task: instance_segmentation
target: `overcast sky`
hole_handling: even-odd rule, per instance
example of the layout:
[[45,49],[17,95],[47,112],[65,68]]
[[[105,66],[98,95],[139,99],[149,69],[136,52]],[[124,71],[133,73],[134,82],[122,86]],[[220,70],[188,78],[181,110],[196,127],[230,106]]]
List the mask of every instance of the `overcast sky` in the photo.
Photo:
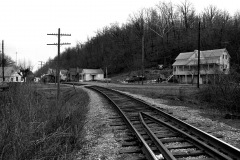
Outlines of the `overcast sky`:
[[[9,55],[14,60],[16,60],[16,51],[17,53],[17,59],[22,61],[25,59],[26,62],[31,61],[35,71],[40,65],[40,60],[45,62],[50,58],[52,58],[57,55],[57,46],[48,46],[47,43],[57,43],[57,36],[47,36],[47,33],[57,33],[59,27],[61,29],[61,33],[67,33],[73,35],[70,37],[62,37],[60,42],[68,42],[72,44],[69,46],[75,46],[77,42],[85,43],[88,37],[90,38],[95,35],[96,31],[110,25],[112,23],[118,22],[119,24],[126,23],[130,15],[138,11],[143,8],[148,8],[153,7],[161,1],[157,0],[2,0],[0,4],[0,45],[4,39],[5,54]],[[194,6],[198,13],[211,4],[217,6],[217,8],[229,11],[232,16],[237,10],[240,10],[240,0],[189,0]],[[171,0],[173,4],[179,4],[185,0]],[[66,46],[62,46],[60,51],[63,51]]]

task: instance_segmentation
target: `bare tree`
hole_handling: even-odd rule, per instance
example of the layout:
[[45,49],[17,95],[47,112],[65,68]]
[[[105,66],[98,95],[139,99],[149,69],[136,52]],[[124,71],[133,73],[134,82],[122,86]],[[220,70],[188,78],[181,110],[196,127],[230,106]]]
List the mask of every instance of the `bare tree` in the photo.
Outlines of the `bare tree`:
[[192,4],[192,3],[189,2],[189,0],[186,0],[179,5],[178,6],[179,11],[181,15],[181,17],[184,23],[185,29],[188,30],[191,26],[192,23],[193,25],[195,14],[195,10]]
[[27,77],[31,75],[31,81],[33,77],[32,76],[32,72],[33,66],[31,61],[29,59],[27,63],[26,61],[25,58],[23,61],[19,61],[18,65],[20,69],[19,75],[24,79],[24,83],[25,82]]
[[204,9],[203,16],[203,20],[204,18],[203,22],[205,27],[209,27],[212,28],[213,23],[216,17],[219,13],[219,11],[216,6],[210,5],[210,6]]
[[[12,58],[6,55],[4,55],[4,64],[5,68],[7,66],[13,65],[15,63],[12,59]],[[2,66],[2,56],[0,56],[0,66]]]
[[238,28],[240,27],[240,11],[237,11],[234,15],[233,19],[234,21],[234,25],[237,29]]

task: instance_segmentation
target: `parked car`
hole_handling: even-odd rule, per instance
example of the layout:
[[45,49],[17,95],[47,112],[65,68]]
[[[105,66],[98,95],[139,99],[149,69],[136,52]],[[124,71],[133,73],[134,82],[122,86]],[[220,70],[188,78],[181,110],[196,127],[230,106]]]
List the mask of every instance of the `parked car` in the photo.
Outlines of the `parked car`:
[[145,80],[147,79],[143,76],[133,76],[129,78],[125,78],[127,79],[125,81],[129,83],[134,82],[143,81],[141,80]]

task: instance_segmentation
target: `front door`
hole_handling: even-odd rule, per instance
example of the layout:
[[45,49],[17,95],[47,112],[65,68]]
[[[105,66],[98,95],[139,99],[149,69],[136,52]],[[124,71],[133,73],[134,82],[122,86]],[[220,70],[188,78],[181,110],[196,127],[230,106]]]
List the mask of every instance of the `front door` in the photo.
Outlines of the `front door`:
[[92,75],[92,81],[96,80],[95,79],[95,75]]

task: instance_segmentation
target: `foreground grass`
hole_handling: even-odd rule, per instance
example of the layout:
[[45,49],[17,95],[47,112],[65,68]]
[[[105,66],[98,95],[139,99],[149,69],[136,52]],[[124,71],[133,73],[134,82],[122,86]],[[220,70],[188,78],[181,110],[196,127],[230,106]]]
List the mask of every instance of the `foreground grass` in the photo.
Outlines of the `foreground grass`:
[[79,89],[65,88],[61,92],[59,105],[56,105],[56,89],[38,90],[33,84],[23,84],[21,85],[11,85],[9,91],[0,93],[0,126],[1,124],[0,133],[0,159],[14,159],[18,160],[25,159],[70,159],[72,154],[81,147],[81,130],[84,124],[84,120],[87,110],[87,106],[89,99],[88,94]]

